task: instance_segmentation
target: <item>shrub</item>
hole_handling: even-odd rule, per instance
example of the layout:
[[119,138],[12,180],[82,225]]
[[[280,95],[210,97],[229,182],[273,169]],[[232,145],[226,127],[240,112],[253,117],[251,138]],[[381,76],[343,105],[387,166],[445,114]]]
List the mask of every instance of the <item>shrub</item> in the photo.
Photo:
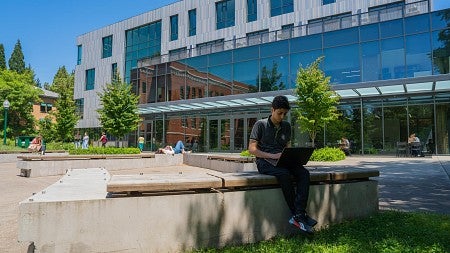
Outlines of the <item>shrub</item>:
[[45,143],[46,147],[46,150],[69,150],[74,148],[74,144],[73,143],[55,142],[48,142],[50,143]]
[[325,148],[318,149],[314,151],[310,159],[312,161],[327,161],[331,162],[335,161],[344,160],[345,158],[345,153],[341,150],[338,148],[325,147]]
[[87,149],[70,149],[69,152],[70,155],[78,155],[97,154],[139,154],[141,153],[139,149],[137,148],[126,148],[106,147],[90,147]]
[[241,156],[246,157],[253,157],[253,155],[247,150],[243,150],[240,154]]

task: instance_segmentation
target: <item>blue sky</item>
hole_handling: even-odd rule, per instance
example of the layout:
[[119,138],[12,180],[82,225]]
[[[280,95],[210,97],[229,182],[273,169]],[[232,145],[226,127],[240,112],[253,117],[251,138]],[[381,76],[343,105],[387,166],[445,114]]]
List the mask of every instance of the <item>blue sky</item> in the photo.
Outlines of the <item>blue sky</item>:
[[[178,0],[2,0],[0,6],[0,44],[4,45],[6,62],[10,57],[13,49],[18,39],[20,39],[27,66],[31,65],[35,72],[42,85],[46,82],[51,83],[59,67],[64,65],[69,72],[75,68],[77,52],[76,45],[76,37],[80,35],[163,6],[176,2]],[[450,8],[450,0],[434,0],[434,6],[436,10]]]

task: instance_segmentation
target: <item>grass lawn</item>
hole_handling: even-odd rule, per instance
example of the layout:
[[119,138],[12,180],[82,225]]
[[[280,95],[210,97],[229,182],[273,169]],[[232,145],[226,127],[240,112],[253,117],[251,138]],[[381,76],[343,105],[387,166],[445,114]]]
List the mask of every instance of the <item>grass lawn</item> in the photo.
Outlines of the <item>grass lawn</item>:
[[343,253],[356,252],[360,253],[373,252],[384,252],[388,253],[397,252],[450,252],[450,215],[446,215],[412,212],[412,213],[396,211],[380,211],[379,213],[368,218],[346,222],[333,225],[321,230],[310,236],[300,234],[290,237],[278,237],[271,240],[242,246],[230,247],[219,249],[205,249],[194,252],[271,252],[275,253],[296,252],[316,252]]

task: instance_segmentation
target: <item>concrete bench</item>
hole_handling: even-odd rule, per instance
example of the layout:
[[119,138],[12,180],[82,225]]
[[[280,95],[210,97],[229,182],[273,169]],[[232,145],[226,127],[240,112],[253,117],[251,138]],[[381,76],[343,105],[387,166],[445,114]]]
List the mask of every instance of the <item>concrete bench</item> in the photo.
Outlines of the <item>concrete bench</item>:
[[[119,175],[110,175],[107,170],[99,168],[69,170],[65,176],[53,185],[21,202],[19,206],[19,242],[33,242],[38,252],[91,252],[100,249],[106,252],[124,251],[137,252],[182,252],[207,247],[221,247],[232,244],[252,243],[279,235],[290,235],[298,232],[287,223],[290,213],[274,177],[259,174],[255,172],[233,173],[224,173],[206,170],[202,172],[190,173]],[[311,170],[311,180],[308,213],[319,221],[318,227],[370,215],[378,211],[378,182],[369,178],[379,176],[378,171],[353,168],[319,168]],[[141,192],[140,196],[127,197],[124,192]]]
[[21,176],[26,177],[35,177],[55,175],[64,175],[68,169],[96,168],[100,167],[111,171],[116,170],[137,169],[149,167],[179,165],[183,163],[182,155],[169,156],[163,155],[156,155],[153,153],[144,153],[140,154],[114,155],[40,155],[18,156],[17,167]]

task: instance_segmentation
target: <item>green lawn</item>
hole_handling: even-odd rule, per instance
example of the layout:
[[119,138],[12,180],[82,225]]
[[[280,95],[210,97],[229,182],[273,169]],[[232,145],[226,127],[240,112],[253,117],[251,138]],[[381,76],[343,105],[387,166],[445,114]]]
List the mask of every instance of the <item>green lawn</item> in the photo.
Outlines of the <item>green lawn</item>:
[[402,252],[450,252],[450,215],[443,215],[424,213],[413,213],[394,211],[382,211],[377,214],[368,218],[359,220],[351,221],[340,224],[336,224],[321,230],[310,236],[300,234],[290,237],[278,237],[268,241],[236,247],[229,247],[221,249],[206,249],[194,252],[271,252],[275,253],[296,252],[313,252],[346,253],[353,252],[357,253],[376,252],[384,252],[389,253]]

